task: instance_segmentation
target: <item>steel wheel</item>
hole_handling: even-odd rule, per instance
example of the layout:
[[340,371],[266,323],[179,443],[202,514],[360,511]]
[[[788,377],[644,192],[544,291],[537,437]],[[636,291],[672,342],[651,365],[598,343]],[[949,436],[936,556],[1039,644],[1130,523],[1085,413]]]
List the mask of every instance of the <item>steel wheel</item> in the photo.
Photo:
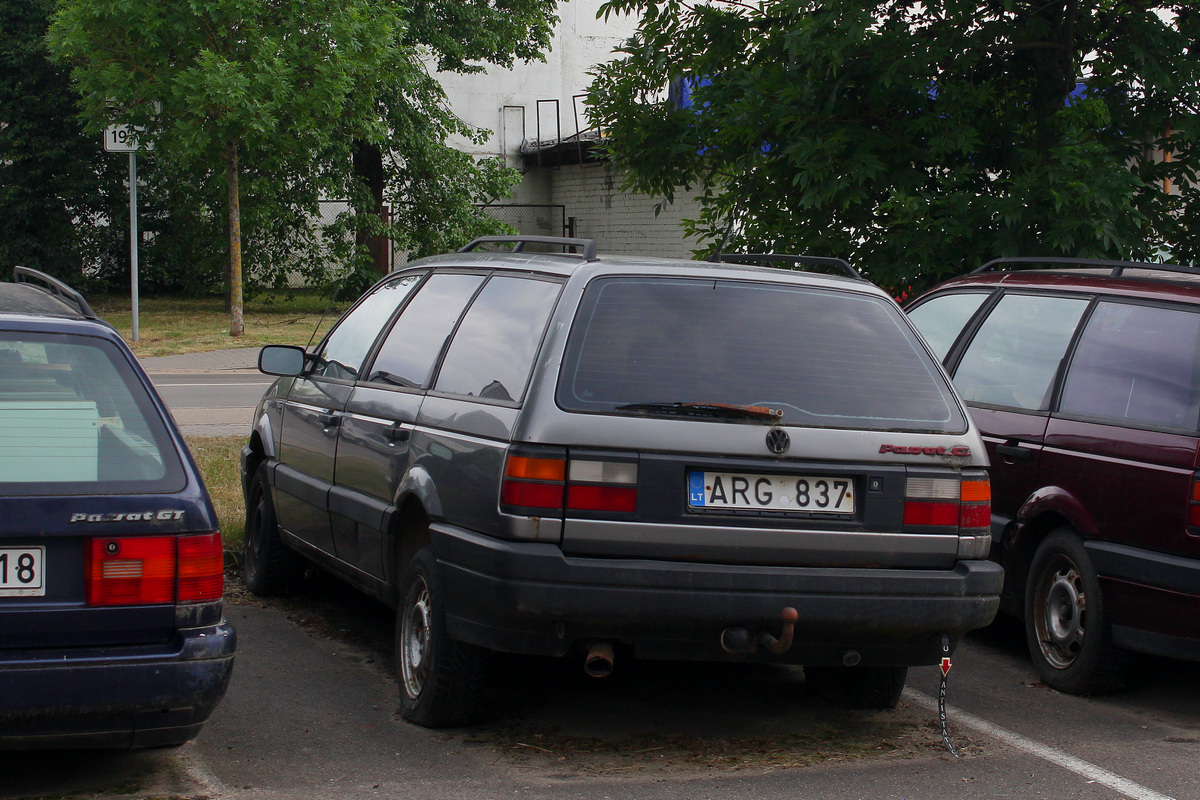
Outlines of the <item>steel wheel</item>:
[[422,694],[428,677],[432,643],[432,623],[429,590],[423,578],[418,575],[410,587],[408,597],[403,607],[403,619],[401,624],[399,660],[404,691],[411,697],[418,697]]
[[1046,569],[1040,576],[1034,597],[1034,624],[1043,657],[1056,669],[1070,668],[1082,650],[1087,632],[1088,595],[1078,567],[1069,557],[1060,553],[1051,558]]
[[1114,645],[1098,577],[1080,537],[1071,528],[1062,528],[1049,534],[1037,548],[1031,563],[1026,584],[1025,611],[1026,636],[1034,665],[1045,684],[1062,692],[1086,695],[1118,688],[1124,684],[1131,664],[1130,654]]
[[397,610],[395,634],[396,667],[401,712],[406,719],[426,727],[438,728],[465,724],[475,712],[485,671],[486,650],[451,638],[446,625],[446,598],[438,565],[429,548],[424,548],[412,559],[401,587],[401,604]]

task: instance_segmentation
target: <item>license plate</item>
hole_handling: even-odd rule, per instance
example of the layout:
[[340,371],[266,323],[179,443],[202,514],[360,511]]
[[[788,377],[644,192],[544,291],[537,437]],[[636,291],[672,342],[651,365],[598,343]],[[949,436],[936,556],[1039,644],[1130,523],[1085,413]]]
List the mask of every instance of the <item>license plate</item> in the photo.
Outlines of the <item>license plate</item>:
[[45,547],[30,547],[28,548],[0,548],[0,596],[45,596],[44,576]]
[[855,509],[853,479],[846,477],[815,476],[811,475],[789,476],[696,471],[689,474],[689,507],[694,508],[790,512],[853,513]]

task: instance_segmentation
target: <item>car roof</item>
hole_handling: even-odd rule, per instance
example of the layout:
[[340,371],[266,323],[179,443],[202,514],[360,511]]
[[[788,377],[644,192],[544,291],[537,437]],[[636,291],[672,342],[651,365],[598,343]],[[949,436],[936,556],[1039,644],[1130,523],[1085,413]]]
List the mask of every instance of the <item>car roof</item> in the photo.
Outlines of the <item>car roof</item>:
[[91,318],[82,312],[79,307],[35,285],[24,283],[7,283],[0,283],[0,313],[20,314],[78,319]]
[[589,259],[574,254],[525,251],[472,251],[433,256],[409,263],[397,272],[420,268],[437,267],[481,268],[531,271],[566,277],[577,276],[585,280],[604,275],[686,276],[779,282],[856,291],[881,296],[889,296],[886,292],[865,279],[852,278],[848,275],[820,273],[785,267],[759,265],[630,255],[597,255]]
[[[1081,262],[1045,268],[996,271],[978,271],[945,281],[927,292],[926,296],[949,289],[980,288],[1024,289],[1059,292],[1079,292],[1153,300],[1170,300],[1200,305],[1200,270],[1181,269],[1168,265],[1156,265],[1131,262],[1096,262],[1089,266]],[[1113,264],[1121,264],[1123,268],[1113,268]]]

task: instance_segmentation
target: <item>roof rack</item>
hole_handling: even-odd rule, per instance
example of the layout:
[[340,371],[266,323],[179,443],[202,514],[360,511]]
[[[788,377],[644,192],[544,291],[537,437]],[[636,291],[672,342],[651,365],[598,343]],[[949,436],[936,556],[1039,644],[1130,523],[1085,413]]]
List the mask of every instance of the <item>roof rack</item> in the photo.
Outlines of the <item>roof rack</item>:
[[713,256],[708,260],[718,263],[724,262],[741,263],[745,262],[756,263],[794,263],[815,266],[834,267],[840,270],[850,277],[857,280],[866,281],[864,277],[844,259],[829,257],[811,256],[784,254],[737,254],[721,253]]
[[81,294],[61,281],[40,271],[31,268],[20,266],[13,266],[13,283],[28,283],[76,307],[83,316],[93,319],[99,318]]
[[997,267],[1010,264],[1038,264],[1085,268],[1090,267],[1111,268],[1110,277],[1122,277],[1126,270],[1134,269],[1162,271],[1193,275],[1200,275],[1200,268],[1175,264],[1059,257],[1005,257],[991,260],[969,273],[976,274],[990,271]]
[[597,261],[597,246],[595,240],[582,238],[543,236],[530,235],[526,236],[518,235],[516,236],[486,236],[476,238],[458,251],[462,253],[471,251],[481,244],[496,243],[515,243],[511,252],[516,253],[524,251],[525,245],[530,243],[556,245],[566,247],[578,247],[583,249],[582,257],[584,261]]

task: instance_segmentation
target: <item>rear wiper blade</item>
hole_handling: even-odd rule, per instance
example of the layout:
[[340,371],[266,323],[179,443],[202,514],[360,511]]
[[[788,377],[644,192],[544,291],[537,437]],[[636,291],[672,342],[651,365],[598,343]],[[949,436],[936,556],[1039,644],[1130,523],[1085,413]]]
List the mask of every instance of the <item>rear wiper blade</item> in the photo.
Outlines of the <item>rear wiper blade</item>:
[[783,411],[763,406],[755,406],[718,403],[686,402],[649,402],[647,403],[633,403],[617,406],[616,410],[653,413],[660,413],[683,416],[771,421],[777,421],[783,416]]

